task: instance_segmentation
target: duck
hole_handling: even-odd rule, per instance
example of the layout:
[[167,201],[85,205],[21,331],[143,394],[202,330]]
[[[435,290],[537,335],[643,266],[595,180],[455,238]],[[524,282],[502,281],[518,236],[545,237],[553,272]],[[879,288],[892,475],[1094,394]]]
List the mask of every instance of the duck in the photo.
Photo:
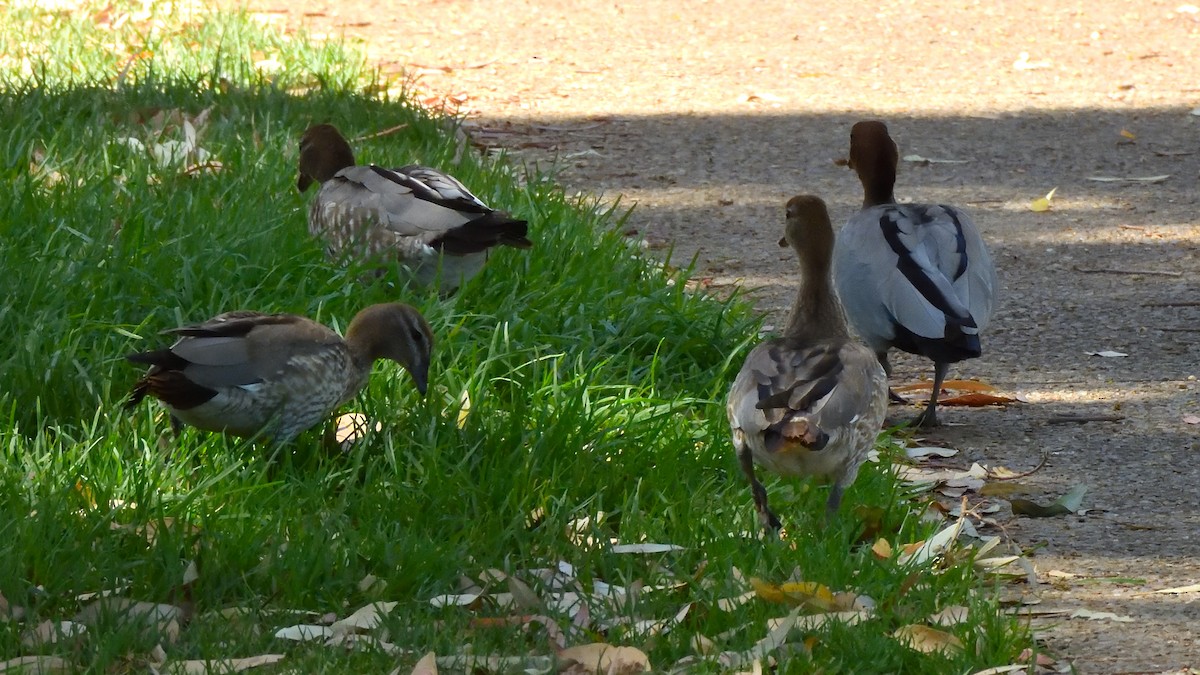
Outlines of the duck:
[[[998,282],[993,260],[977,226],[963,209],[946,204],[897,203],[894,194],[899,152],[884,122],[869,119],[852,125],[848,166],[858,174],[864,193],[862,209],[850,217],[839,232],[833,254],[835,287],[854,331],[872,349],[890,377],[892,372],[887,353],[894,348],[932,360],[934,367],[934,383],[928,404],[910,424],[919,428],[938,427],[937,402],[951,363],[982,356],[981,336],[991,321],[996,305]],[[893,400],[904,401],[893,393]]]
[[733,444],[741,469],[750,484],[757,516],[764,529],[776,532],[782,524],[769,507],[766,490],[755,474],[755,465],[782,476],[816,476],[833,482],[826,503],[826,521],[838,511],[845,489],[853,483],[882,426],[887,407],[887,379],[881,363],[869,348],[851,338],[844,314],[832,286],[831,269],[834,234],[825,202],[814,195],[798,195],[787,201],[785,239],[800,259],[801,283],[782,336],[765,340],[751,350],[728,392],[727,409]]
[[321,185],[308,213],[308,232],[325,242],[327,256],[334,261],[385,261],[392,257],[401,262],[419,287],[431,287],[436,283],[441,294],[449,294],[481,270],[492,248],[503,245],[525,250],[532,247],[526,222],[489,207],[453,176],[428,166],[410,165],[392,170],[375,165],[357,166],[350,144],[332,124],[317,124],[306,129],[300,142],[298,190],[303,193],[315,182]]
[[363,308],[350,322],[344,338],[330,328],[305,317],[286,313],[270,314],[247,310],[228,311],[201,323],[164,331],[180,337],[169,347],[126,355],[128,361],[150,367],[135,383],[126,404],[131,410],[148,396],[158,400],[176,420],[202,430],[242,437],[259,437],[286,444],[328,416],[336,408],[354,398],[366,384],[375,361],[388,358],[408,370],[420,394],[425,395],[433,343],[431,327],[418,310],[404,303],[382,303]]

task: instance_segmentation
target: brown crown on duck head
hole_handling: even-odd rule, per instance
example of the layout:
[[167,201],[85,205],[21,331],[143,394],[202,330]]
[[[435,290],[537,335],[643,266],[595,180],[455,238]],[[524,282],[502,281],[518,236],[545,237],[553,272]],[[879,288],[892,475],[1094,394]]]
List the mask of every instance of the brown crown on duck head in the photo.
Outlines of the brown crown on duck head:
[[320,124],[309,127],[303,135],[299,145],[299,177],[297,183],[298,190],[303,192],[315,181],[321,183],[327,181],[343,169],[355,165],[355,159],[352,149],[337,128],[329,124]]
[[433,335],[429,324],[415,308],[402,303],[384,303],[370,306],[359,312],[347,328],[345,340],[357,357],[370,362],[383,358],[397,362],[411,374],[418,389],[422,394],[426,393],[433,341]]
[[871,120],[855,123],[851,130],[850,153],[848,163],[849,168],[855,170],[863,186],[864,192],[864,208],[881,204],[894,203],[894,187],[899,157],[897,145],[890,136],[886,125],[882,121]]
[[833,232],[825,203],[820,198],[813,195],[797,195],[788,201],[786,207],[786,216],[785,239],[797,253],[806,266],[817,268],[828,267],[830,263],[834,240]]

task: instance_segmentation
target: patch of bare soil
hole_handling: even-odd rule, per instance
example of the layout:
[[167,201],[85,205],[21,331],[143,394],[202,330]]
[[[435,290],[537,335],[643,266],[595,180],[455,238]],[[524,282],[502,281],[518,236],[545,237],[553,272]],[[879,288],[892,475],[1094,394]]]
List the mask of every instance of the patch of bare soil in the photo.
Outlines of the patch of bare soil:
[[[413,76],[428,105],[462,106],[474,141],[558,172],[564,185],[638,205],[628,224],[630,236],[682,263],[696,256],[698,274],[714,287],[745,286],[771,316],[783,319],[795,279],[792,255],[776,247],[786,198],[800,191],[822,195],[838,220],[855,212],[862,196],[854,174],[833,163],[847,151],[849,127],[860,118],[884,118],[904,154],[962,163],[903,162],[896,192],[903,199],[953,203],[970,209],[991,246],[1002,280],[1002,302],[979,359],[959,364],[951,375],[984,380],[1025,401],[1007,408],[946,409],[947,426],[927,434],[928,442],[955,446],[964,460],[1028,471],[1048,455],[1046,467],[1019,482],[1044,503],[1079,483],[1087,484],[1086,515],[1042,519],[1004,517],[1006,533],[1034,551],[1041,606],[1110,612],[1133,621],[1057,618],[1037,634],[1086,673],[1173,672],[1200,665],[1200,593],[1153,593],[1200,582],[1200,477],[1195,464],[1200,445],[1200,255],[1200,9],[1181,0],[992,3],[979,1],[832,3],[802,1],[617,3],[576,0],[250,1],[251,12],[318,35],[361,41],[384,72]],[[929,377],[930,365],[915,359],[896,358],[898,382]],[[1029,204],[1057,187],[1050,210],[1036,213]],[[893,408],[894,420],[914,413]]]

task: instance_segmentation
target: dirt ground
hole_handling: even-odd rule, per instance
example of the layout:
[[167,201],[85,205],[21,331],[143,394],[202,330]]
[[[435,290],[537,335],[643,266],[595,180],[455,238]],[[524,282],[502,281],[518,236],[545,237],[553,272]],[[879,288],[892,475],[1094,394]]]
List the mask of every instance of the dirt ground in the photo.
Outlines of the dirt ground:
[[[637,205],[627,231],[658,255],[672,246],[676,263],[697,257],[697,273],[717,289],[740,284],[779,323],[796,279],[791,254],[776,247],[785,199],[800,191],[826,198],[837,221],[857,210],[862,194],[853,173],[833,162],[846,154],[851,123],[868,117],[886,120],[903,154],[962,163],[902,162],[896,194],[902,199],[953,203],[970,209],[990,245],[1002,279],[1002,304],[984,340],[984,358],[959,364],[951,375],[987,381],[1024,401],[1006,408],[947,409],[947,426],[927,434],[928,442],[957,447],[962,460],[1024,471],[1048,457],[1042,470],[1020,481],[1045,503],[1079,483],[1087,484],[1086,516],[1040,519],[1002,517],[1008,534],[1034,551],[1042,607],[1112,612],[1131,621],[1068,619],[1040,622],[1039,638],[1085,673],[1177,672],[1200,667],[1200,593],[1158,594],[1151,591],[1200,583],[1200,493],[1195,462],[1200,450],[1200,209],[1200,9],[1177,0],[1048,2],[955,0],[836,3],[782,0],[620,3],[576,0],[308,0],[251,0],[250,10],[273,22],[321,36],[364,41],[370,58],[388,73],[414,76],[427,104],[461,106],[475,142],[506,150],[525,162],[557,170],[566,187]],[[930,377],[929,363],[896,357],[898,382]],[[1033,212],[1030,203],[1057,187],[1050,211]],[[1125,353],[1121,358],[1087,355],[1104,349]],[[1164,177],[1153,181],[1093,180]]]

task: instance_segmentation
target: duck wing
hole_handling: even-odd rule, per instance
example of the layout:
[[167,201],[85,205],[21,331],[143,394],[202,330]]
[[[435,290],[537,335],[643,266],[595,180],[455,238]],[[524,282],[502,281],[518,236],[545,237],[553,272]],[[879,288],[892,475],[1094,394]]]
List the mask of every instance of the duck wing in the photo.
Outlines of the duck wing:
[[953,361],[980,356],[979,334],[991,317],[996,284],[994,267],[975,225],[963,211],[947,205],[889,204],[865,209],[851,219],[839,234],[834,255],[835,283],[851,324],[877,353],[893,346],[940,361]]

